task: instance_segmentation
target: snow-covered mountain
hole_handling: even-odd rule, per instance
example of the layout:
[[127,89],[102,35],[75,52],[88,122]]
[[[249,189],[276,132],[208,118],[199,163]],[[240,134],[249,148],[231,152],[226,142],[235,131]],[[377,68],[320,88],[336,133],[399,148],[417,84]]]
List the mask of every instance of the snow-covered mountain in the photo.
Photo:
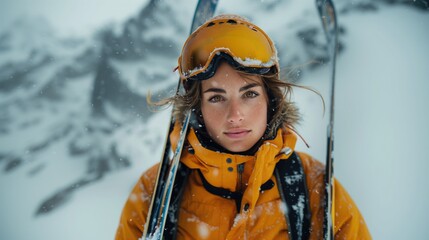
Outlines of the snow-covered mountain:
[[[0,34],[0,190],[4,193],[0,205],[0,216],[6,216],[10,221],[0,224],[0,239],[21,239],[30,232],[20,233],[13,229],[16,222],[24,222],[24,227],[35,234],[35,239],[47,239],[43,231],[59,219],[72,218],[103,219],[92,233],[75,233],[84,229],[88,231],[89,227],[75,227],[69,238],[74,240],[77,235],[89,239],[103,239],[112,236],[123,202],[140,173],[159,160],[170,112],[152,112],[147,108],[146,97],[149,89],[156,98],[171,94],[179,76],[173,72],[182,45],[189,32],[195,1],[159,1],[152,0],[145,5],[137,16],[132,16],[123,24],[101,29],[90,39],[61,39],[44,19],[20,19]],[[327,89],[322,83],[309,81],[308,78],[327,78],[327,74],[324,63],[328,60],[323,33],[313,1],[274,0],[250,1],[241,0],[232,2],[221,1],[217,13],[235,13],[245,16],[263,28],[275,40],[286,76],[296,82],[312,86],[323,93]],[[427,13],[428,1],[412,1],[366,0],[354,1],[336,0],[339,19],[353,18],[357,13],[375,15],[382,9],[398,6],[404,9],[409,7],[419,13]],[[347,36],[350,26],[358,26],[340,21],[340,58],[350,47]],[[323,138],[325,129],[320,130],[319,125],[313,125],[302,132],[311,141]],[[315,109],[322,113],[320,101],[315,102],[313,97],[297,97],[303,109]],[[320,144],[309,151],[323,160],[324,145]],[[9,206],[20,206],[21,211],[17,211]],[[67,231],[61,226],[57,232]],[[110,229],[101,234],[106,227]]]
[[[101,179],[106,173],[128,166],[134,161],[139,161],[125,152],[119,151],[122,139],[115,139],[117,133],[129,128],[129,124],[144,124],[152,114],[146,103],[146,93],[150,90],[156,95],[169,94],[176,84],[177,75],[171,73],[182,44],[186,37],[193,10],[189,7],[178,11],[173,2],[163,1],[151,1],[142,10],[139,15],[131,18],[120,27],[102,29],[93,40],[65,39],[58,39],[48,23],[42,19],[23,19],[17,22],[3,36],[4,55],[1,64],[1,90],[3,94],[1,99],[2,123],[2,139],[9,142],[2,145],[1,151],[5,172],[11,172],[29,162],[40,163],[31,171],[33,175],[43,174],[44,161],[39,156],[57,144],[67,144],[67,160],[83,159],[86,171],[81,173],[81,177],[67,184],[62,188],[46,198],[38,209],[37,214],[48,212],[60,206],[71,193],[94,181]],[[280,24],[293,29],[288,35],[280,36],[296,41],[301,48],[285,47],[278,45],[280,57],[290,63],[301,63],[306,60],[323,61],[328,60],[316,12],[306,13],[304,8],[301,17],[285,18]],[[277,8],[286,8],[289,3],[274,2],[267,5],[265,11]],[[26,139],[19,143],[8,141],[17,137]],[[252,8],[258,8],[260,3],[252,4]],[[256,16],[248,16],[256,21]],[[300,70],[293,72],[299,75]],[[313,67],[318,64],[308,64]]]

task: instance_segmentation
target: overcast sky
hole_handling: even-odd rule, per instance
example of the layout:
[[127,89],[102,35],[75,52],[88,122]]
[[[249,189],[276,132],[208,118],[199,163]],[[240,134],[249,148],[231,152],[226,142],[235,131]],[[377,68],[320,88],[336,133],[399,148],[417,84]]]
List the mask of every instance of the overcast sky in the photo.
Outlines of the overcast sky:
[[121,22],[134,15],[139,12],[142,7],[149,0],[128,0],[124,1],[118,0],[60,0],[0,0],[0,31],[12,23],[14,20],[23,16],[37,17],[42,16],[47,19],[58,32],[62,35],[85,35],[91,33],[96,29],[108,23],[115,22]]

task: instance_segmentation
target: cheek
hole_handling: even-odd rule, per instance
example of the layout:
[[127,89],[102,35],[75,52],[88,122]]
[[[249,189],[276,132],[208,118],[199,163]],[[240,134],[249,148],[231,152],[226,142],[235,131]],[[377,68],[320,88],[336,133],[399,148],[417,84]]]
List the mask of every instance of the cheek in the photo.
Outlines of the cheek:
[[208,104],[202,104],[201,108],[201,112],[203,117],[204,123],[208,131],[212,131],[218,126],[221,121],[223,114],[221,110],[212,106]]
[[[267,121],[267,111],[268,107],[266,102],[264,101],[259,101],[256,105],[251,108],[251,119],[253,119],[262,125],[266,125]],[[254,110],[257,109],[257,111]]]
[[265,112],[267,111],[267,102],[263,100],[259,100],[261,101],[257,101],[251,104],[249,104],[248,108],[252,109],[252,112],[255,112],[255,109],[257,109],[256,113],[257,111],[258,113]]

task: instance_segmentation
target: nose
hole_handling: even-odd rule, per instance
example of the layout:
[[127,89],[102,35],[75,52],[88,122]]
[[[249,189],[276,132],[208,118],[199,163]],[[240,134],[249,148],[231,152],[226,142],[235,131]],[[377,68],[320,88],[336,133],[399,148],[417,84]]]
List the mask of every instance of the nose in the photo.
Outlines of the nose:
[[240,101],[231,101],[229,106],[227,120],[230,123],[236,123],[241,121],[244,119],[243,110],[239,102]]

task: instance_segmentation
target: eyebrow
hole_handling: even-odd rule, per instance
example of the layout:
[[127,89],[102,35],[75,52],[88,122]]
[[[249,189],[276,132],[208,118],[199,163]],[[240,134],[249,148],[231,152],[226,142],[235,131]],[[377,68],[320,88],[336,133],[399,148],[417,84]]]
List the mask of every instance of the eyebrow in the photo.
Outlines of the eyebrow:
[[260,84],[256,83],[252,83],[250,84],[249,84],[240,88],[239,90],[240,92],[243,91],[250,89],[254,87],[261,86]]
[[[256,83],[253,83],[249,84],[240,88],[239,91],[240,92],[250,89],[254,87],[261,86],[260,84]],[[211,92],[222,93],[226,93],[226,91],[224,89],[220,88],[210,88],[203,92],[204,93]]]

